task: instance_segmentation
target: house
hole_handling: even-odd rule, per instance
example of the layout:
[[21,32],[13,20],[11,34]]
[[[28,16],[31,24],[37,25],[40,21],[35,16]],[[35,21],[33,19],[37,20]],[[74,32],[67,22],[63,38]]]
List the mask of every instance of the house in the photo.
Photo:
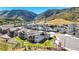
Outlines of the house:
[[18,36],[18,31],[21,29],[17,27],[12,27],[14,28],[10,28],[8,31],[8,35],[13,38],[14,37]]
[[9,28],[5,27],[0,27],[0,33],[3,34],[7,34],[8,33],[7,29]]

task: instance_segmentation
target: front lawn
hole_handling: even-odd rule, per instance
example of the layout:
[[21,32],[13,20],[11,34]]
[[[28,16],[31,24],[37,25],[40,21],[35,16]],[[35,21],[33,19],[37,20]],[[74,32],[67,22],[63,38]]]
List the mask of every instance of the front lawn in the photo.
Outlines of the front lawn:
[[28,47],[45,47],[45,46],[50,48],[54,48],[53,41],[54,40],[48,40],[43,43],[31,43],[26,40],[27,41],[23,41],[21,38],[17,37],[16,38],[16,42],[17,40],[20,44],[20,46],[23,46],[23,44],[27,46]]

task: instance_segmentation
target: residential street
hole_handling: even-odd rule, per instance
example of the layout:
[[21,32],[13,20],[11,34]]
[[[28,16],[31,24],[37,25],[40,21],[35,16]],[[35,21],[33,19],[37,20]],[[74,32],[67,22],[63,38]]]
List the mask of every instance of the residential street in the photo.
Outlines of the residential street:
[[61,34],[56,36],[63,42],[61,43],[65,45],[62,45],[66,48],[73,50],[79,50],[79,38],[78,38],[71,36],[66,35],[62,34],[64,35]]

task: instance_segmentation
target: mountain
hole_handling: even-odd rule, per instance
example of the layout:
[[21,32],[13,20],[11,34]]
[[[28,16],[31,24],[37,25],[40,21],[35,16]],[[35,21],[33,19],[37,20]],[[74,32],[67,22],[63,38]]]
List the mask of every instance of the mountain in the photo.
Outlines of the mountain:
[[38,15],[30,11],[24,10],[13,10],[7,11],[9,10],[2,10],[4,11],[0,11],[0,18],[9,19],[19,19],[27,21],[30,21],[34,19],[34,18]]
[[53,15],[52,15],[47,18],[52,20],[53,19],[60,18],[71,21],[78,21],[79,17],[79,7],[73,7],[71,8],[66,8],[61,10],[60,13],[56,14],[53,18]]
[[[63,24],[63,21],[65,23],[66,20],[66,24],[67,22],[70,23],[70,22],[73,23],[73,22],[79,22],[79,7],[68,7],[68,8],[64,8],[64,9],[49,9],[47,11],[45,11],[43,13],[37,14],[36,13],[27,10],[3,10],[3,11],[0,11],[0,19],[1,19],[0,22],[2,23],[3,21],[2,19],[6,19],[4,20],[5,22],[10,20],[15,20],[15,19],[18,19],[20,23],[21,22],[20,20],[25,20],[25,21],[33,21],[33,20],[36,21],[37,23],[42,22],[45,23],[46,21],[47,23],[49,22],[50,23],[52,24],[52,23],[56,23],[56,24],[59,23],[59,21],[62,22],[61,24]],[[5,21],[5,20],[7,20]],[[54,21],[53,21],[54,20]]]
[[52,15],[54,16],[59,13],[60,13],[61,10],[53,9],[55,10],[50,9],[46,11],[45,11],[37,16],[36,19],[48,18],[49,17]]
[[[43,16],[41,16],[36,19],[39,19],[38,23],[39,22],[44,22],[42,23],[47,22],[48,24],[49,20],[53,25],[53,23],[58,22],[55,24],[59,23],[60,20],[62,23],[63,25],[65,23],[65,21],[70,23],[71,21],[71,23],[75,22],[79,22],[79,7],[69,7],[71,8],[67,7],[69,8],[65,8],[61,10],[53,10],[51,11],[49,10],[44,12],[45,13],[40,14],[44,16],[44,18],[41,17]],[[49,13],[48,11],[49,11],[50,11]],[[46,16],[47,15],[49,16]],[[63,20],[61,20],[61,19],[62,19]],[[56,21],[53,21],[54,20]],[[59,21],[57,21],[57,20],[58,20]],[[64,23],[63,22],[64,20]],[[67,24],[67,23],[66,22],[66,24]]]
[[62,10],[62,12],[54,16],[56,17],[53,18],[62,18],[66,20],[73,21],[79,21],[79,7],[74,7],[70,8],[67,8]]

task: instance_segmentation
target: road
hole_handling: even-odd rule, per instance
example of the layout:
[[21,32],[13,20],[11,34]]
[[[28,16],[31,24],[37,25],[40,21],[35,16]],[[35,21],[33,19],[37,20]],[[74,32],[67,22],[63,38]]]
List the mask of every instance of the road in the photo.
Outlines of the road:
[[79,49],[79,38],[73,37],[74,36],[69,36],[62,34],[56,36],[62,41],[62,44],[65,44],[63,46],[69,49],[78,51]]

